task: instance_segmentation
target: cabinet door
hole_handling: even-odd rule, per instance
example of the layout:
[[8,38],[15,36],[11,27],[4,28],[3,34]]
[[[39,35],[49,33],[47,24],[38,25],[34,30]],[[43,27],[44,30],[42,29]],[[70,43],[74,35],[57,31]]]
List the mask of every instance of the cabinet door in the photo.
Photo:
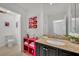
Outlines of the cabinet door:
[[[40,56],[58,56],[58,49],[53,47],[48,46],[43,44],[39,44],[40,46]],[[37,53],[39,54],[38,51]],[[38,49],[37,48],[37,50],[38,50]]]
[[36,55],[39,56],[40,56],[40,44],[38,43],[36,43]]
[[47,52],[46,51],[46,45],[38,43],[36,43],[36,55],[39,56],[46,56]]
[[78,54],[64,50],[53,47],[48,46],[43,44],[37,43],[36,44],[36,55],[39,56],[79,56],[79,54]]
[[69,53],[68,53],[64,51],[59,49],[58,52],[58,56],[69,56]]
[[40,55],[43,56],[49,56],[50,50],[49,52],[49,47],[47,45],[41,44],[40,45]]
[[49,54],[47,55],[52,56],[58,56],[58,49],[53,47],[48,47],[49,52],[48,50]]
[[64,50],[59,49],[58,52],[58,56],[79,56],[79,54],[71,52]]
[[46,50],[44,49],[46,49],[45,46],[46,45],[41,44],[40,49],[40,55],[42,56],[46,56]]
[[42,52],[42,54],[40,55],[47,56],[57,56],[58,54],[58,50],[59,49],[55,48],[42,44],[41,46]]

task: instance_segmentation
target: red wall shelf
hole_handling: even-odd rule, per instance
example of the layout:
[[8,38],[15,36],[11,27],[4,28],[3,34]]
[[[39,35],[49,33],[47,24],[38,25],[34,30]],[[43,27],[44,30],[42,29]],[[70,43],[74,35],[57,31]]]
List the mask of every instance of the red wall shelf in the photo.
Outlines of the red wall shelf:
[[38,38],[29,38],[25,37],[24,40],[24,52],[27,53],[32,54],[30,55],[36,56],[36,39]]

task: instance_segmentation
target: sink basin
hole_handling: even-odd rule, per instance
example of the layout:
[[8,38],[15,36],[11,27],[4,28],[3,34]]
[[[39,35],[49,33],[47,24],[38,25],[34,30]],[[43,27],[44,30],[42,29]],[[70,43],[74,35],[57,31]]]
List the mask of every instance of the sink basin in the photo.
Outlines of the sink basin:
[[65,42],[62,40],[58,39],[55,39],[51,40],[47,40],[47,43],[54,45],[65,45]]

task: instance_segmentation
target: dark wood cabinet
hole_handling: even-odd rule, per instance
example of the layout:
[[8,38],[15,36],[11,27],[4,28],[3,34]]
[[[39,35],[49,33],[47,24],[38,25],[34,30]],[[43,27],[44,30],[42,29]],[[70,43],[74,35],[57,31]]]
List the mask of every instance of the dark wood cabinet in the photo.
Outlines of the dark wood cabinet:
[[39,56],[40,56],[40,44],[38,43],[36,43],[36,55]]
[[61,49],[54,47],[49,46],[44,44],[38,43],[36,43],[36,55],[39,56],[79,56],[79,54],[72,52]]

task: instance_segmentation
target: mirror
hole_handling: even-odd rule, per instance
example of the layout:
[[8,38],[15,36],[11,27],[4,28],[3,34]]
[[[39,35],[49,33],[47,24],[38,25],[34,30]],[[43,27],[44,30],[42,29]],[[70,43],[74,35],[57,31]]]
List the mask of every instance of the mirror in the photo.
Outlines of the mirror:
[[48,4],[44,4],[44,11],[45,17],[47,17],[45,20],[45,22],[47,18],[47,22],[49,23],[45,23],[49,25],[47,25],[48,27],[48,34],[51,34],[49,35],[53,34],[57,35],[55,34],[60,35],[66,35],[66,16],[68,12],[68,10],[69,4],[67,3],[53,3],[52,5]]
[[69,22],[69,35],[72,35],[74,33],[75,34],[79,34],[79,3],[71,3],[70,6],[70,11],[71,15],[68,15],[72,17],[71,18]]
[[77,6],[75,6],[76,10],[75,13],[76,11],[75,23],[76,23],[75,26],[76,27],[75,32],[79,34],[79,3],[74,4]]
[[69,35],[75,33],[73,34],[78,34],[79,32],[79,3],[53,3],[52,5],[48,4],[44,4],[43,6],[44,10],[44,17],[45,21],[43,22],[45,22],[44,26],[45,24],[44,29],[46,31],[48,31],[44,33],[48,34],[52,35],[50,34],[54,34],[57,35],[55,34],[60,35]]

